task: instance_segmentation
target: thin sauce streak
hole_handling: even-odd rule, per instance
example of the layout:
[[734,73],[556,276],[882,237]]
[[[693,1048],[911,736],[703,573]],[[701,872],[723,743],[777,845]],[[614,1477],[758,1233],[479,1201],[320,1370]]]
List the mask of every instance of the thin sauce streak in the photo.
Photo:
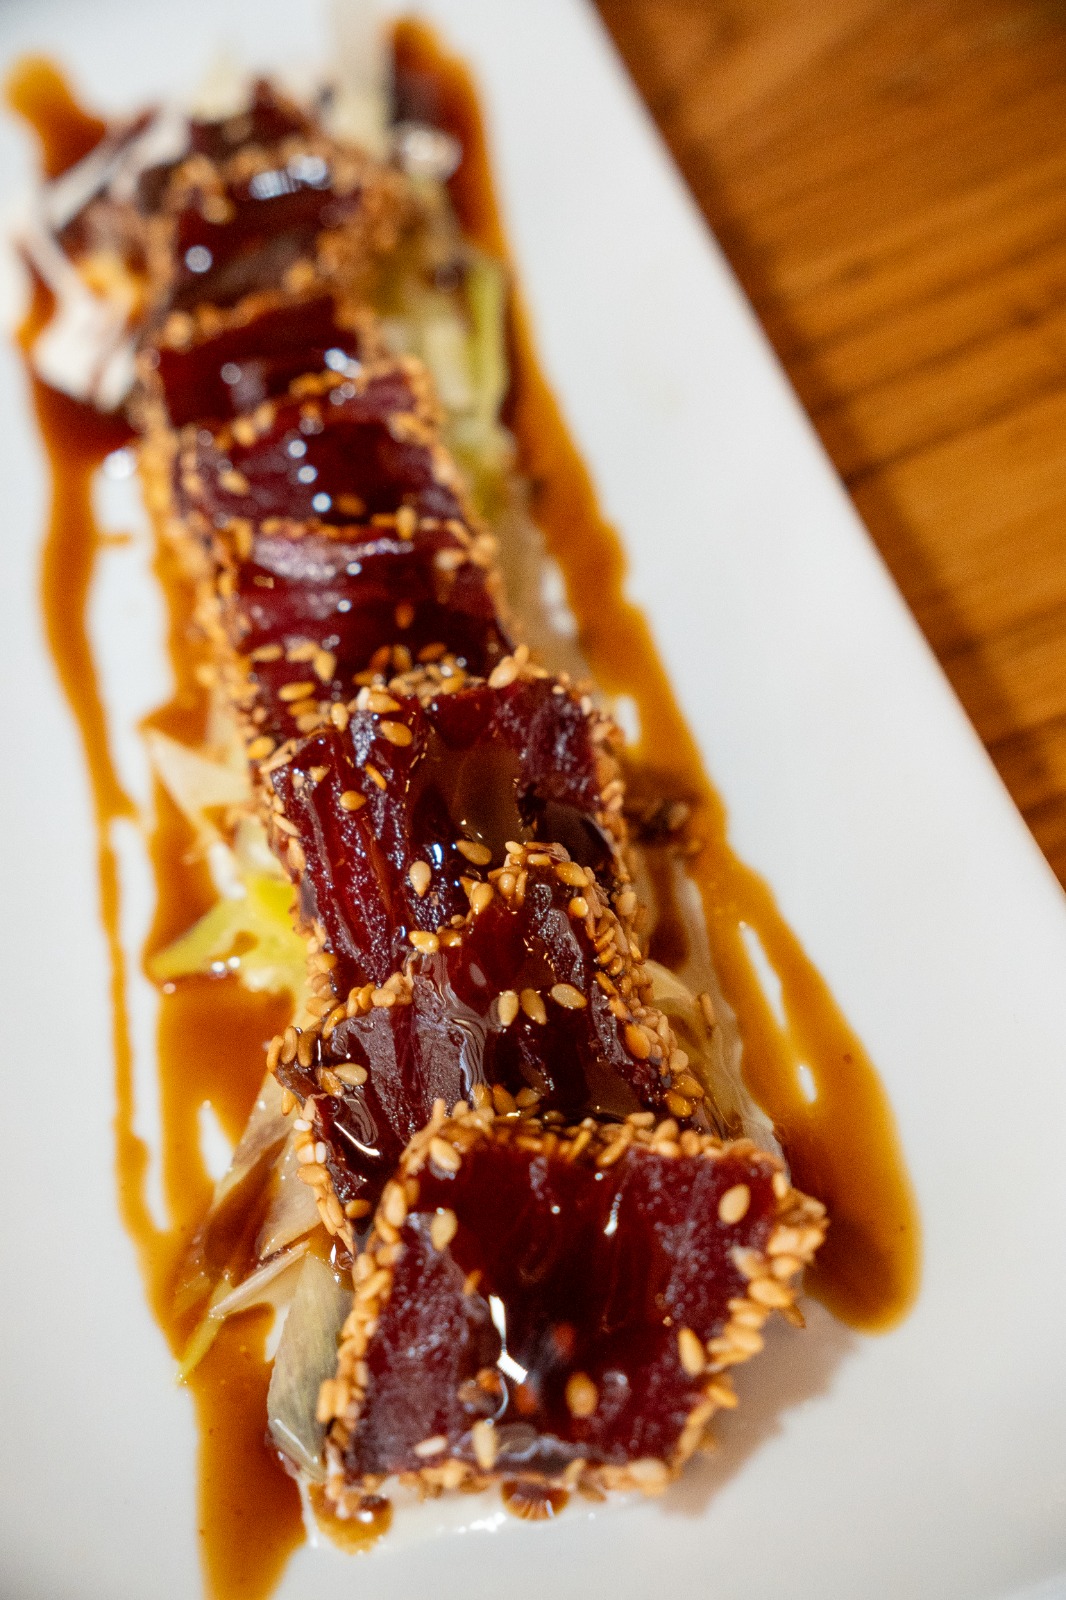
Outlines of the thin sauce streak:
[[53,62],[44,57],[26,56],[18,62],[8,78],[5,88],[8,106],[20,116],[36,136],[43,175],[48,179],[57,177],[85,156],[100,142],[107,130],[107,124],[84,109],[76,100],[66,79]]
[[[263,1045],[288,1021],[287,1001],[250,994],[232,978],[193,980],[169,986],[161,998],[158,1038],[162,1138],[161,1167],[167,1225],[157,1226],[146,1198],[151,1154],[135,1131],[133,1059],[125,1000],[126,964],[119,932],[120,885],[110,829],[115,819],[136,814],[114,769],[87,622],[87,608],[98,551],[107,543],[92,515],[92,480],[106,455],[130,440],[129,426],[59,394],[36,378],[26,361],[32,397],[50,468],[51,498],[41,574],[42,605],[50,651],[83,745],[93,795],[102,919],[110,962],[116,1104],[116,1170],[121,1216],[136,1247],[150,1304],[175,1356],[181,1353],[198,1320],[200,1307],[183,1308],[175,1295],[187,1254],[211,1198],[212,1184],[200,1150],[199,1110],[207,1100],[230,1138],[239,1136],[263,1077]],[[265,1438],[269,1313],[255,1312],[228,1321],[189,1381],[200,1433],[198,1520],[207,1588],[219,1600],[260,1600],[271,1592],[304,1533],[298,1491]],[[106,126],[80,110],[61,75],[49,62],[32,59],[19,64],[8,83],[8,101],[37,134],[46,176],[56,175],[93,148]],[[189,925],[214,899],[204,864],[190,857],[191,829],[158,789],[150,851],[157,890],[157,910],[147,956]],[[195,676],[200,653],[190,636],[192,596],[164,553],[156,563],[167,605],[176,694],[150,721],[173,736],[195,741],[205,729],[205,695]],[[39,282],[18,338],[25,356],[53,311],[50,293]]]
[[[632,695],[639,707],[642,734],[633,762],[641,789],[686,799],[692,806],[691,833],[703,846],[691,869],[702,895],[718,977],[741,1022],[747,1083],[778,1127],[797,1184],[826,1202],[832,1223],[807,1286],[843,1321],[872,1332],[899,1322],[915,1300],[920,1279],[920,1234],[917,1210],[890,1106],[871,1060],[781,914],[767,885],[730,849],[725,807],[710,783],[662,666],[648,624],[624,593],[625,561],[619,537],[600,512],[594,486],[536,358],[529,320],[518,302],[512,314],[510,424],[518,440],[520,465],[533,487],[533,513],[564,573],[586,656],[604,690]],[[434,120],[460,138],[465,157],[449,185],[465,232],[492,254],[508,259],[475,88],[465,64],[445,53],[428,27],[405,21],[397,29],[397,66]],[[742,927],[753,929],[781,985],[785,1024],[778,1023],[745,944]],[[797,1068],[808,1066],[817,1095],[808,1100]]]

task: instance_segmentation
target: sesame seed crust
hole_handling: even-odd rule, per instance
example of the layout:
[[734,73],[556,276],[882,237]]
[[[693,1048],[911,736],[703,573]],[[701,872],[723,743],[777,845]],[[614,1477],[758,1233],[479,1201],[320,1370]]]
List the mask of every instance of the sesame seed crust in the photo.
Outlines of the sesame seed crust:
[[[825,1209],[788,1185],[779,1193],[780,1162],[745,1141],[724,1142],[706,1134],[682,1156],[671,1123],[562,1126],[525,1114],[459,1103],[449,1116],[439,1100],[425,1128],[411,1141],[381,1202],[354,1272],[354,1306],[341,1335],[336,1376],[323,1388],[323,1412],[328,1411],[327,1493],[340,1514],[353,1514],[363,1495],[379,1489],[383,1476],[396,1475],[430,1493],[515,1477],[547,1487],[661,1492],[703,1440],[714,1412],[736,1405],[727,1371],[759,1351],[764,1323],[774,1310],[787,1316],[794,1305],[798,1274],[812,1259],[825,1231]],[[692,1187],[694,1173],[722,1174],[725,1194],[738,1167],[745,1169],[763,1208],[756,1228],[721,1223],[723,1255],[731,1275],[711,1324],[663,1332],[663,1363],[673,1370],[686,1398],[667,1447],[659,1454],[619,1455],[593,1436],[550,1442],[557,1458],[549,1470],[537,1463],[528,1420],[519,1440],[527,1464],[514,1458],[515,1417],[538,1420],[523,1392],[531,1373],[515,1385],[515,1349],[458,1384],[468,1421],[461,1429],[437,1426],[386,1457],[363,1434],[379,1408],[375,1395],[393,1331],[392,1295],[409,1291],[411,1253],[439,1258],[477,1299],[492,1291],[481,1270],[469,1273],[472,1219],[461,1181],[491,1149],[537,1165],[537,1186],[550,1185],[550,1172],[566,1166],[594,1181],[606,1154],[622,1143],[628,1170],[617,1177],[619,1195],[643,1163],[658,1163],[656,1182],[673,1170]],[[575,1429],[590,1426],[602,1404],[601,1387],[589,1370],[563,1368],[565,1403]],[[484,1419],[470,1422],[486,1392],[494,1415],[491,1450]],[[445,1294],[438,1275],[418,1279],[420,1292]],[[436,1204],[437,1193],[452,1185],[458,1210]],[[786,1258],[789,1272],[777,1277],[773,1262]],[[583,1359],[596,1358],[595,1344],[583,1346]],[[435,1407],[435,1423],[447,1414]]]

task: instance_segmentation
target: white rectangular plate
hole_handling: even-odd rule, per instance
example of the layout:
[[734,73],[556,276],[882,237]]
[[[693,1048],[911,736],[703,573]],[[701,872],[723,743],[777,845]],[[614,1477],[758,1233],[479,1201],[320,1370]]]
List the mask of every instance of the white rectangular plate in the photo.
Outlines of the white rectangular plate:
[[[891,584],[590,10],[578,0],[436,0],[424,10],[474,66],[483,86],[505,211],[544,361],[631,557],[631,592],[646,610],[710,769],[729,806],[736,849],[764,875],[879,1065],[896,1111],[924,1225],[925,1282],[913,1315],[879,1340],[850,1335],[813,1306],[807,1336],[784,1336],[741,1378],[742,1408],[720,1426],[721,1450],[659,1504],[415,1543],[391,1537],[365,1559],[302,1549],[279,1591],[285,1600],[339,1593],[380,1600],[495,1594],[644,1600],[652,1590],[742,1600],[784,1593],[792,1600],[1066,1596],[1066,904]],[[6,1137],[0,1175],[0,1592],[10,1600],[189,1600],[198,1593],[193,1420],[143,1296],[113,1195],[107,971],[98,919],[87,787],[77,743],[45,651],[35,592],[46,482],[19,366],[0,351],[4,580],[0,593],[4,954],[0,973]],[[328,46],[316,7],[276,0],[7,0],[0,14],[0,66],[31,49],[59,57],[90,102],[116,110],[194,85],[220,45],[253,65],[314,61]],[[156,606],[138,545],[99,584],[93,614],[125,718],[165,694]],[[0,125],[3,201],[27,184],[32,164],[18,128]],[[135,995],[139,1042],[151,1045],[151,1006]],[[145,914],[147,885],[130,884],[132,923]],[[136,781],[137,747],[130,736],[117,753]]]

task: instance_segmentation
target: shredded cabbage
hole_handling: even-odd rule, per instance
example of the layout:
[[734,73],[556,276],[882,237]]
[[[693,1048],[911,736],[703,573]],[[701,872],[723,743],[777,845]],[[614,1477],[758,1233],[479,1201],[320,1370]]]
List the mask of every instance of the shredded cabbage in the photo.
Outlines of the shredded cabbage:
[[299,1164],[290,1139],[275,1166],[275,1188],[274,1195],[256,1241],[256,1256],[265,1259],[311,1231],[320,1222],[313,1191],[298,1178]]
[[325,1262],[313,1255],[305,1256],[274,1361],[268,1396],[268,1425],[275,1444],[314,1481],[324,1480],[322,1452],[324,1429],[316,1416],[319,1391],[323,1380],[333,1375],[336,1365],[338,1336],[352,1303],[352,1289],[343,1285]]
[[261,1264],[236,1286],[228,1272],[223,1274],[216,1284],[206,1311],[187,1342],[179,1362],[177,1376],[179,1382],[185,1382],[210,1349],[224,1321],[230,1316],[257,1306],[270,1305],[276,1312],[288,1306],[293,1287],[292,1271],[305,1256],[310,1243],[306,1240]]

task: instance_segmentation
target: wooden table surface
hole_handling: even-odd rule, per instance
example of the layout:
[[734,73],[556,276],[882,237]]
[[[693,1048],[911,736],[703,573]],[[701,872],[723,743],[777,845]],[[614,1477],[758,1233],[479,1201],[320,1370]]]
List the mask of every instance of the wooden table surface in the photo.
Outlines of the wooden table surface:
[[741,280],[884,558],[1059,879],[1066,885],[1066,5],[1060,0],[599,0],[600,10],[674,155]]

